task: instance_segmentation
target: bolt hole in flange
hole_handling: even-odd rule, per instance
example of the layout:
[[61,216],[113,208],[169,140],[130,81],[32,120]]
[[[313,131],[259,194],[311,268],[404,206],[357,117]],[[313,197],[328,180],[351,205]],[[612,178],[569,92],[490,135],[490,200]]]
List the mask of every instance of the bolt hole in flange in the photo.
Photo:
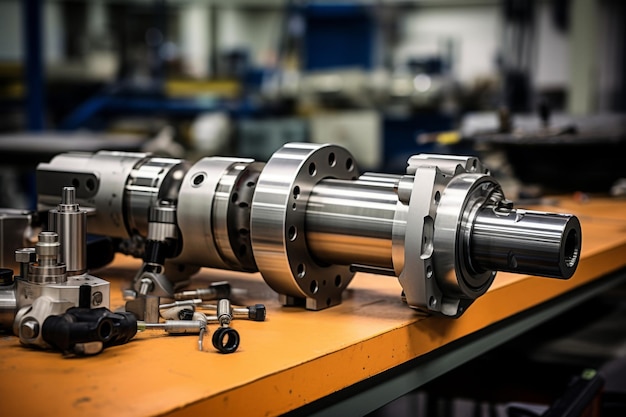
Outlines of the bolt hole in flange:
[[206,174],[201,172],[196,174],[192,177],[192,183],[195,187],[199,186],[204,182],[206,178]]
[[336,287],[340,287],[342,283],[342,279],[341,275],[336,275],[335,280],[334,282]]
[[289,227],[288,232],[288,236],[289,240],[293,242],[297,237],[297,228],[293,225]]
[[426,277],[429,279],[431,279],[433,275],[433,270],[431,265],[428,265],[426,268]]
[[[352,277],[349,266],[322,263],[309,251],[306,233],[306,221],[311,195],[319,182],[326,180],[347,180],[358,174],[358,167],[348,152],[341,148],[330,145],[294,144],[287,145],[272,156],[260,174],[252,201],[251,222],[252,249],[255,253],[258,269],[262,272],[267,283],[281,294],[293,297],[301,297],[303,293],[312,300],[307,300],[307,308],[318,310],[326,307],[325,302],[328,297],[332,306],[342,298],[334,295],[345,287]],[[261,234],[256,234],[256,230],[262,230],[267,235],[260,238]],[[267,236],[271,236],[272,245],[268,246]],[[335,282],[336,275],[342,275],[339,279]]]
[[304,278],[306,274],[306,270],[305,265],[301,263],[302,264],[298,264],[296,270],[298,279],[299,278]]
[[334,152],[331,152],[328,157],[328,164],[330,167],[334,167],[336,164],[336,157]]
[[437,299],[433,296],[432,295],[429,299],[429,307],[432,308],[436,307],[437,303]]

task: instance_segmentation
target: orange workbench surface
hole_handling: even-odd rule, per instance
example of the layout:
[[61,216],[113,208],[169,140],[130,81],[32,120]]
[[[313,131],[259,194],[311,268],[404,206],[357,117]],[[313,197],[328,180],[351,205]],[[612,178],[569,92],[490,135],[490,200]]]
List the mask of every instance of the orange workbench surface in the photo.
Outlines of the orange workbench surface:
[[[85,358],[63,358],[61,354],[23,348],[15,336],[0,336],[0,415],[9,417],[28,416],[123,416],[277,415],[300,407],[419,357],[423,357],[455,341],[463,345],[466,336],[569,292],[626,266],[626,200],[592,199],[584,204],[562,199],[554,205],[534,208],[578,214],[583,228],[582,256],[576,275],[568,281],[535,278],[499,273],[489,292],[475,302],[459,320],[419,316],[400,302],[401,287],[395,278],[358,273],[344,294],[344,302],[339,306],[316,312],[280,306],[275,295],[257,274],[243,274],[205,269],[193,279],[192,285],[200,287],[212,280],[229,279],[233,286],[248,289],[248,295],[241,301],[247,304],[264,303],[268,309],[266,322],[235,321],[233,325],[241,334],[241,346],[235,354],[217,354],[207,336],[204,353],[197,350],[197,336],[165,336],[158,332],[143,332],[126,345],[109,348],[98,356]],[[128,284],[141,262],[119,255],[111,266],[91,273],[112,281],[112,310],[123,305],[120,288]]]

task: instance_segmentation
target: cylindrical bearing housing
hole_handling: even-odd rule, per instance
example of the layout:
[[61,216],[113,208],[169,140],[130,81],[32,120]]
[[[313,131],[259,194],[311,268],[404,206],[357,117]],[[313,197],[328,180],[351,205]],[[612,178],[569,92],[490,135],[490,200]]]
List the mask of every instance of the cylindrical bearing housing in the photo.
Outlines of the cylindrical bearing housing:
[[73,186],[76,190],[76,201],[82,208],[95,208],[95,212],[88,218],[88,228],[90,233],[123,238],[138,234],[145,237],[147,233],[148,217],[148,208],[161,199],[176,199],[178,188],[186,170],[186,164],[179,159],[156,158],[144,153],[134,153],[101,151],[95,154],[81,153],[69,153],[56,156],[48,163],[39,164],[37,170],[37,188],[39,209],[43,210],[56,207],[62,188],[66,186]]
[[182,252],[172,261],[196,265],[253,272],[257,270],[250,240],[250,214],[252,199],[258,176],[263,165],[250,159],[208,157],[200,160],[190,168],[183,179],[178,198],[177,218],[182,240]]

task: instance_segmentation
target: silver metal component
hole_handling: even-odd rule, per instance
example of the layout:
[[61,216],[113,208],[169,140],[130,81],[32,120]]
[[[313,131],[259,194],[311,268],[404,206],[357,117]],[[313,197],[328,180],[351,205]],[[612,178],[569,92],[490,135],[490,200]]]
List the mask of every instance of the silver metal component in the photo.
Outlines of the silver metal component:
[[142,321],[137,322],[138,331],[153,330],[162,330],[171,335],[198,334],[198,347],[199,351],[203,351],[203,340],[207,332],[208,322],[207,317],[202,313],[196,311],[193,315],[192,320],[171,320],[169,319],[163,322],[150,323]]
[[49,225],[53,231],[59,235],[60,255],[61,262],[65,264],[68,275],[76,275],[85,273],[87,269],[86,255],[86,229],[87,213],[85,210],[81,210],[76,202],[76,191],[74,187],[64,187],[62,194],[62,202],[54,209],[49,211]]
[[37,263],[29,263],[27,277],[29,282],[40,284],[56,284],[65,282],[67,279],[65,263],[59,262],[60,248],[60,244],[58,240],[58,234],[54,232],[41,232],[39,235],[39,240],[36,245],[36,249]]
[[228,327],[233,319],[230,301],[227,299],[220,299],[217,305],[216,313],[217,319],[221,327]]
[[15,250],[15,261],[19,264],[20,268],[20,276],[24,278],[28,278],[28,268],[30,263],[36,261],[37,257],[36,248],[32,247],[22,248]]
[[[575,271],[580,255],[581,235],[580,224],[574,216],[516,210],[505,198],[499,185],[477,158],[468,156],[418,155],[410,157],[405,175],[369,173],[359,176],[354,158],[340,146],[299,143],[286,145],[274,154],[265,165],[248,159],[228,158],[204,158],[192,165],[179,182],[173,181],[159,187],[159,181],[176,172],[180,177],[187,166],[180,161],[137,156],[107,154],[62,156],[40,166],[40,180],[71,177],[78,167],[93,165],[97,179],[102,167],[122,166],[126,176],[115,174],[103,191],[98,190],[88,199],[97,212],[105,212],[104,224],[114,230],[109,235],[122,236],[114,226],[112,218],[121,219],[134,242],[146,242],[146,238],[163,239],[174,238],[175,223],[179,232],[180,253],[168,260],[190,272],[190,265],[260,272],[284,305],[304,305],[309,309],[318,310],[340,303],[342,293],[357,270],[398,276],[407,304],[418,310],[456,317],[489,288],[498,270],[568,279]],[[175,268],[164,271],[161,264],[146,263],[135,279],[135,291],[168,294],[166,274],[172,275]],[[108,199],[113,188],[126,196],[127,205]],[[148,212],[156,224],[144,231],[140,224]],[[178,293],[175,298],[204,298],[198,291]],[[164,200],[171,204],[166,209],[158,209]]]
[[163,273],[163,267],[160,265],[145,263],[139,271],[133,282],[134,289],[139,296],[149,295],[163,297],[171,297],[174,292],[172,284]]
[[37,171],[37,180],[38,202],[40,210],[54,208],[58,201],[58,197],[63,187],[72,184],[76,189],[77,202],[84,207],[97,207],[96,212],[88,219],[88,228],[91,233],[117,237],[127,237],[128,233],[124,216],[125,208],[123,204],[126,186],[131,172],[136,165],[148,156],[147,154],[118,152],[99,152],[94,154],[72,153],[58,155],[48,163],[39,164]]
[[38,322],[34,320],[29,320],[23,322],[20,327],[19,334],[20,332],[20,338],[28,339],[32,339],[36,338],[39,334],[39,327],[40,327]]
[[206,329],[206,322],[201,320],[168,320],[160,323],[149,323],[141,321],[137,321],[138,331],[151,330],[161,330],[171,334],[198,334],[203,328]]
[[[357,264],[386,268],[393,268],[391,254],[392,242],[389,238],[392,234],[398,199],[392,184],[366,183],[347,180],[326,179],[322,181],[312,189],[306,209],[306,245],[316,258],[328,263],[344,265]],[[355,247],[360,248],[357,253]]]
[[170,238],[178,238],[178,233],[176,223],[176,207],[172,205],[167,201],[163,201],[149,209],[150,211],[147,238],[152,240],[163,241]]
[[[76,306],[93,308],[100,307],[109,307],[109,283],[86,273],[86,241],[85,212],[76,205],[75,187],[64,187],[62,195],[62,199],[56,210],[51,210],[49,214],[50,224],[56,231],[39,232],[39,239],[34,248],[23,248],[15,250],[15,260],[20,266],[20,274],[12,285],[3,285],[0,289],[0,302],[1,326],[6,326],[12,315],[12,328],[23,344],[45,348],[49,347],[42,337],[40,329],[46,319],[51,315],[63,314],[68,308]],[[69,274],[65,263],[71,267]]]
[[200,299],[203,300],[213,300],[223,298],[230,298],[232,293],[236,293],[238,289],[232,289],[230,285],[227,281],[212,282],[208,288],[202,288],[174,293],[174,298],[178,300]]
[[189,300],[185,300],[175,301],[170,303],[162,304],[159,305],[159,309],[164,310],[162,309],[167,309],[175,307],[188,306],[194,307],[197,305],[202,304],[203,300],[201,299],[187,299]]
[[580,253],[580,224],[576,217],[567,215],[491,206],[482,208],[476,213],[470,237],[470,241],[466,243],[471,250],[471,259],[476,270],[494,270],[548,276],[557,278],[568,279],[574,274]]
[[38,232],[35,227],[32,226],[34,213],[26,210],[1,208],[0,211],[0,268],[6,268],[15,269],[20,265],[15,262],[14,249],[19,247],[32,245],[32,241],[36,236]]
[[[229,211],[229,204],[249,211],[250,203],[244,200],[239,200],[241,196],[251,195],[251,191],[237,192],[237,185],[243,181],[242,188],[254,188],[257,168],[250,159],[210,157],[201,159],[189,169],[182,183],[178,200],[178,223],[183,239],[182,253],[172,262],[197,264],[202,259],[201,265],[219,268],[254,271],[256,270],[249,241],[249,227],[244,227],[248,221],[245,213],[233,213]],[[232,247],[233,240],[228,233],[238,236],[243,240],[236,249]]]
[[58,155],[48,163],[39,164],[37,170],[37,187],[40,210],[51,208],[55,206],[63,186],[71,185],[76,188],[76,202],[83,207],[97,207],[96,212],[87,220],[90,233],[125,238],[135,234],[146,235],[148,222],[148,208],[158,201],[170,197],[175,197],[187,166],[182,161],[174,159],[150,157],[149,154],[141,153],[115,152],[101,151],[95,154],[71,153]]
[[129,234],[136,233],[146,234],[149,222],[149,210],[159,202],[163,200],[175,198],[186,168],[181,160],[153,157],[142,159],[131,171],[125,186],[126,206],[126,221]]
[[195,312],[193,315],[192,320],[195,320],[200,321],[204,323],[204,327],[201,328],[199,334],[198,343],[198,347],[199,351],[203,351],[204,349],[203,345],[204,337],[207,332],[208,326],[208,319],[206,315],[204,313],[200,312]]
[[280,294],[286,295],[283,301],[287,303],[304,299],[308,309],[318,310],[341,303],[341,293],[351,280],[354,274],[347,265],[338,265],[324,262],[314,258],[307,247],[307,231],[306,217],[309,200],[315,186],[323,180],[331,178],[342,179],[357,179],[358,173],[354,159],[345,149],[334,145],[318,145],[299,143],[286,145],[274,154],[268,162],[259,177],[252,204],[250,227],[252,239],[252,246],[257,265],[268,285]]
[[207,331],[207,327],[205,327],[200,329],[198,341],[198,348],[200,352],[204,351],[203,343],[204,339],[205,334],[206,336]]
[[195,310],[195,306],[191,305],[185,306],[178,306],[165,309],[160,309],[160,316],[165,320],[183,320],[188,319],[184,316],[188,314],[193,314]]
[[66,281],[59,283],[54,283],[42,284],[21,279],[16,279],[16,296],[18,308],[30,305],[38,298],[44,296],[50,297],[51,299],[68,301],[74,306],[79,306],[79,290],[82,285],[87,285],[91,287],[91,293],[90,308],[105,307],[109,308],[110,290],[110,284],[104,280],[88,274],[70,276]]
[[31,304],[21,308],[16,315],[13,324],[13,331],[23,345],[36,346],[43,348],[49,348],[49,346],[44,340],[40,330],[46,318],[52,315],[56,315],[63,314],[67,309],[76,305],[70,301],[51,297],[46,295],[39,297]]
[[144,296],[148,294],[152,289],[154,285],[152,280],[146,277],[142,277],[140,280],[139,284],[140,284],[139,294]]
[[[266,307],[262,304],[255,304],[255,305],[243,307],[231,307],[230,314],[232,317],[232,319],[249,319],[255,321],[264,321],[266,317]],[[199,303],[199,307],[204,309],[217,311],[220,305],[212,304],[205,304]],[[223,305],[222,308],[226,308]]]
[[125,311],[132,313],[137,319],[150,323],[155,323],[159,321],[160,314],[159,309],[159,304],[160,298],[156,296],[146,295],[127,301],[125,305]]

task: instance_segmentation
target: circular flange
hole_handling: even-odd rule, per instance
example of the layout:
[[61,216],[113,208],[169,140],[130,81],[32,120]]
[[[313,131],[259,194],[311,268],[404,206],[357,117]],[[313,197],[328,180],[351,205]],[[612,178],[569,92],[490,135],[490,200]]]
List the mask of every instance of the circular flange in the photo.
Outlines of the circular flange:
[[223,175],[228,172],[232,165],[238,163],[252,163],[250,159],[207,157],[195,163],[186,174],[181,185],[177,206],[177,215],[178,223],[183,239],[183,245],[180,255],[172,261],[176,262],[225,269],[232,269],[223,258],[216,245],[214,225],[214,201],[219,182]]
[[305,215],[309,197],[314,186],[323,179],[357,179],[358,171],[352,156],[347,150],[339,146],[302,143],[295,143],[286,145],[274,154],[268,162],[259,177],[253,198],[251,216],[251,238],[254,255],[259,270],[270,287],[281,294],[297,298],[306,298],[307,308],[316,310],[340,303],[342,293],[354,274],[348,266],[324,265],[312,258],[306,244]]
[[474,299],[484,294],[491,284],[496,275],[496,271],[475,271],[470,264],[469,241],[473,220],[478,209],[487,201],[494,191],[499,191],[500,187],[491,176],[481,174],[467,173],[455,176],[448,184],[441,197],[435,221],[435,227],[434,244],[437,249],[435,260],[435,273],[444,292],[463,298]]
[[216,245],[223,258],[235,269],[253,272],[257,271],[250,240],[250,216],[251,204],[256,182],[264,164],[248,160],[244,162],[234,163],[228,171],[220,179],[215,194],[213,208],[213,227]]

